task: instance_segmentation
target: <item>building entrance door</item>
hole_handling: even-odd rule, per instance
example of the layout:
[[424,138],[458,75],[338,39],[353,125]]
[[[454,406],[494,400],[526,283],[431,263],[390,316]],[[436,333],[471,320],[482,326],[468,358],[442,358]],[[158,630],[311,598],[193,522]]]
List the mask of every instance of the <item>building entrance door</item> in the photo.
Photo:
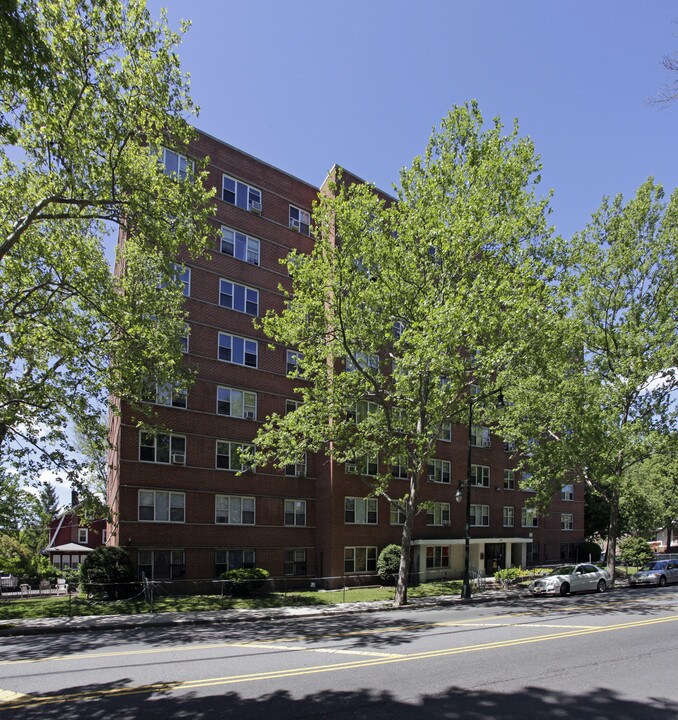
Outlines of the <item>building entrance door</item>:
[[485,572],[486,576],[493,576],[499,567],[504,568],[505,566],[505,543],[485,543]]

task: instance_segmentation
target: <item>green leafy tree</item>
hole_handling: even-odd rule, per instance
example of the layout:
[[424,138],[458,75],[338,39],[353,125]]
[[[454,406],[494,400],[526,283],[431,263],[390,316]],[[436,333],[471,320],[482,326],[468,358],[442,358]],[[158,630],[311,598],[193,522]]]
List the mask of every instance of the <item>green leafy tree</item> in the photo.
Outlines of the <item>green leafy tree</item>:
[[644,538],[637,536],[626,536],[619,541],[619,558],[621,562],[637,566],[641,566],[652,559],[653,555],[650,547]]
[[39,525],[37,502],[34,494],[25,489],[19,476],[15,473],[6,470],[0,467],[0,532],[18,540],[27,529],[35,527]]
[[385,585],[394,585],[398,572],[400,564],[401,550],[399,546],[395,544],[390,544],[382,549],[377,559],[377,573]]
[[86,593],[106,596],[112,600],[131,596],[136,578],[132,561],[129,555],[123,548],[115,546],[99,546],[93,552],[89,553],[80,566],[80,575],[82,584]]
[[621,197],[605,199],[585,230],[574,237],[569,245],[554,243],[550,250],[553,263],[562,268],[558,285],[562,300],[561,312],[552,318],[541,341],[521,365],[512,367],[504,382],[511,385],[511,404],[499,419],[505,436],[517,439],[524,452],[522,465],[532,473],[528,484],[539,492],[534,500],[543,507],[561,485],[575,478],[583,482],[608,507],[608,567],[613,577],[625,479],[633,467],[666,449],[667,439],[675,432],[677,417],[672,395],[678,387],[678,337],[676,330],[678,307],[678,191],[665,202],[663,190],[649,179],[626,204]]
[[[0,333],[0,458],[4,464],[14,463],[31,476],[48,464],[70,472],[80,465],[71,442],[71,423],[94,432],[110,393],[141,408],[148,397],[148,381],[189,383],[189,376],[182,359],[180,338],[185,332],[181,285],[174,263],[181,252],[202,253],[212,232],[208,221],[213,211],[200,164],[177,165],[177,173],[167,174],[157,155],[163,145],[184,154],[193,132],[185,120],[194,110],[175,50],[182,36],[168,29],[164,16],[155,24],[141,0],[17,0],[2,17],[4,72],[0,73]],[[114,276],[104,251],[112,231],[122,233],[117,260],[121,272]]]
[[[528,336],[540,316],[537,309],[547,288],[533,278],[538,274],[530,248],[546,234],[545,203],[534,196],[540,166],[531,141],[518,136],[517,125],[506,135],[498,118],[487,128],[475,103],[453,109],[432,135],[424,155],[402,172],[396,202],[382,198],[369,184],[350,184],[339,174],[320,198],[314,212],[316,242],[311,256],[292,255],[286,263],[294,285],[283,314],[269,313],[262,324],[270,339],[303,353],[303,381],[298,389],[302,402],[296,411],[269,419],[256,437],[257,462],[281,467],[296,461],[304,451],[323,451],[337,463],[354,462],[363,469],[366,495],[382,495],[405,516],[395,604],[406,603],[413,523],[417,512],[425,508],[419,491],[446,425],[466,418],[472,383],[492,388],[496,367],[525,347],[515,339]],[[369,478],[364,459],[378,456],[383,472]],[[408,479],[394,479],[389,469],[396,464],[403,467]]]
[[11,574],[22,579],[27,577],[30,571],[32,561],[34,557],[32,550],[16,538],[0,533],[0,572]]
[[675,524],[678,520],[678,459],[673,450],[653,457],[629,469],[625,476],[620,501],[620,513],[627,532],[633,532],[649,538],[654,536],[658,530],[663,529],[667,532],[667,546],[670,546]]

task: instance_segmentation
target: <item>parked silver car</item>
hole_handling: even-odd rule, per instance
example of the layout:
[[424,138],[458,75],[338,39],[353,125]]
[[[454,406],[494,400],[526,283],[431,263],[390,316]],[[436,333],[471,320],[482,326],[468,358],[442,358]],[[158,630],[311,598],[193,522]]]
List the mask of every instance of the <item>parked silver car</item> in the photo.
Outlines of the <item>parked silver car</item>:
[[631,586],[650,585],[664,586],[669,583],[674,582],[678,582],[678,560],[656,560],[647,563],[637,572],[628,579]]
[[530,584],[529,589],[533,596],[545,594],[555,594],[566,595],[570,593],[590,591],[604,592],[609,584],[610,578],[608,571],[589,563],[582,563],[573,565],[565,565],[554,568],[549,574],[535,580]]

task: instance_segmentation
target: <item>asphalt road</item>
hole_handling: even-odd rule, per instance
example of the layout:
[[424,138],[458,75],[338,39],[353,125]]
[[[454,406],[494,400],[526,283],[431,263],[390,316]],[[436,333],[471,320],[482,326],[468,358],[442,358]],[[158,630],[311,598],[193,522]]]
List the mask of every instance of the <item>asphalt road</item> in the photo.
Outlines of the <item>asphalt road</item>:
[[285,621],[111,631],[2,639],[0,658],[0,718],[76,718],[125,720],[129,718],[219,718],[281,720],[303,718],[368,718],[372,720],[440,720],[542,720],[560,718],[595,720],[678,720],[678,586],[661,589],[618,590],[600,595],[515,600]]

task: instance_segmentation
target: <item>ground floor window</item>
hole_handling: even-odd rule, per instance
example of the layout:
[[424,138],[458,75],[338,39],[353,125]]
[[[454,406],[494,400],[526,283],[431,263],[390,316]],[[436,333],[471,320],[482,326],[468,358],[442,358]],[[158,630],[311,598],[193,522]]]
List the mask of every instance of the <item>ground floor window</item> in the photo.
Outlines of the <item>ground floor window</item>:
[[233,569],[246,568],[252,568],[256,567],[255,551],[252,549],[219,549],[215,551],[215,576],[218,577],[223,573]]
[[533,565],[539,563],[539,544],[535,542],[531,543],[528,543],[527,546],[526,561],[528,565]]
[[449,567],[449,546],[428,546],[426,549],[426,568],[445,568]]
[[347,573],[362,572],[376,572],[377,547],[345,547],[344,554],[344,570]]
[[138,554],[138,568],[140,578],[142,573],[149,579],[155,580],[170,579],[182,579],[186,576],[185,555],[184,550],[172,549],[141,549]]
[[574,543],[562,543],[560,546],[560,560],[565,561],[576,561],[576,555],[577,545]]
[[285,550],[284,561],[284,575],[307,575],[306,549],[291,549],[289,550]]

